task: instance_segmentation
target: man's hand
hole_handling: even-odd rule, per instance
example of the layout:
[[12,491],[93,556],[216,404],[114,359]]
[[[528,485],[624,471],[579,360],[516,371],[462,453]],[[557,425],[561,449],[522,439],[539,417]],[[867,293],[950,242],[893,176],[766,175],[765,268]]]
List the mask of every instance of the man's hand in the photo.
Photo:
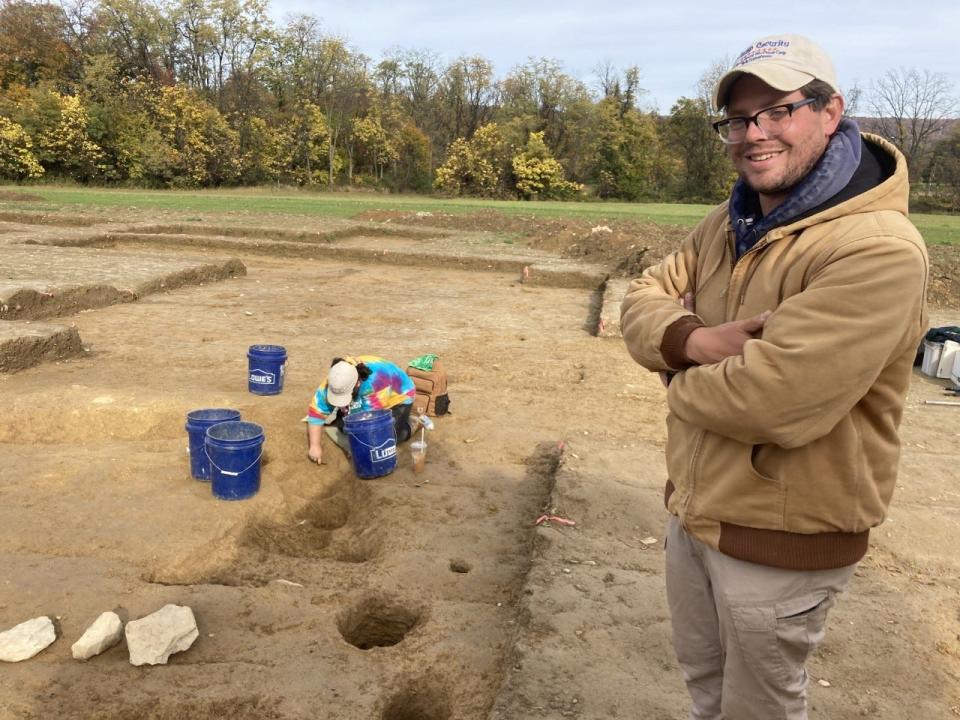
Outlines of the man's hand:
[[687,338],[684,350],[689,359],[699,365],[716,363],[728,357],[742,354],[744,343],[759,336],[771,311],[766,311],[760,315],[743,320],[733,321],[716,326],[696,328]]

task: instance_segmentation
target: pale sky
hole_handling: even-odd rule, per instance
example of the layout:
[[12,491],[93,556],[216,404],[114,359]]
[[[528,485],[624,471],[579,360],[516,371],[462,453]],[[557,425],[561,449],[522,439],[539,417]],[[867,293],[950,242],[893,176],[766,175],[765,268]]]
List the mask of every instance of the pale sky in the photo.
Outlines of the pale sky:
[[344,0],[317,2],[306,0],[270,0],[271,13],[279,23],[289,13],[304,12],[319,18],[324,31],[344,37],[350,46],[377,60],[391,47],[434,51],[446,63],[463,54],[482,55],[493,63],[498,79],[532,56],[559,59],[568,73],[592,85],[596,66],[607,59],[620,70],[634,64],[641,68],[641,86],[649,91],[643,104],[667,113],[678,96],[694,96],[696,81],[713,61],[733,58],[759,36],[790,32],[807,36],[825,48],[832,57],[844,90],[856,84],[865,89],[871,81],[900,66],[945,73],[953,83],[954,95],[960,95],[960,0],[660,0],[653,2],[622,0],[541,0],[537,2],[486,0],[464,3],[423,0]]

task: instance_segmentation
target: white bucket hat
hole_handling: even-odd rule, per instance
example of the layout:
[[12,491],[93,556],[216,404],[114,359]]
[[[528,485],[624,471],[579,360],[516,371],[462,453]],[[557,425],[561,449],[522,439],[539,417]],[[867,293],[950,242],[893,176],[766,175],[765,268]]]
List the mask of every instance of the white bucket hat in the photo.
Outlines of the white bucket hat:
[[717,82],[713,95],[713,105],[718,111],[727,104],[727,97],[734,82],[744,74],[754,75],[771,87],[786,92],[798,90],[813,80],[820,80],[828,84],[835,91],[840,90],[833,64],[825,51],[811,40],[799,35],[786,34],[769,36],[756,41],[740,54],[732,66]]

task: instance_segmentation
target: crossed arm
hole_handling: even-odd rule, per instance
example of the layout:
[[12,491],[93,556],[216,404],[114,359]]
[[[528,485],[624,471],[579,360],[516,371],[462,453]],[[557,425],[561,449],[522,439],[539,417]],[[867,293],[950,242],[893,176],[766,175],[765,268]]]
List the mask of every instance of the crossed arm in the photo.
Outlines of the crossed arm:
[[[719,362],[728,357],[742,354],[744,343],[748,340],[759,336],[771,311],[765,311],[759,315],[743,320],[733,321],[716,326],[700,326],[690,332],[684,343],[682,353],[692,365],[703,365]],[[683,308],[695,314],[694,294],[687,292],[681,300]],[[664,387],[668,387],[673,373],[662,371],[659,374]]]
[[[771,443],[794,448],[826,434],[869,390],[887,365],[914,346],[924,327],[923,295],[926,276],[926,261],[919,247],[895,237],[859,238],[827,250],[818,266],[811,266],[803,291],[784,298],[774,311],[709,327],[701,325],[681,296],[684,289],[697,286],[680,259],[635,282],[625,301],[622,328],[632,356],[653,371],[679,370],[669,385],[668,404],[677,419],[749,444]],[[679,320],[694,325],[677,351],[686,362],[671,362],[663,352],[667,329]]]
[[[704,365],[719,362],[728,357],[742,354],[745,342],[759,336],[767,319],[770,315],[769,310],[748,319],[732,321],[715,326],[702,326],[695,329],[688,335],[682,351],[693,365]],[[686,293],[681,300],[684,308],[692,313],[696,313],[692,293]]]

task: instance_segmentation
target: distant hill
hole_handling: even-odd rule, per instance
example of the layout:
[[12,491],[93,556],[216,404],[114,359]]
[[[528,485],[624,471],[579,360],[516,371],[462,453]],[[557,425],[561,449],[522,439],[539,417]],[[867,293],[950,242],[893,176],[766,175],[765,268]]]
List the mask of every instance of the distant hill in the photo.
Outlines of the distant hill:
[[[891,118],[880,118],[860,116],[852,116],[862,131],[880,135],[883,135],[882,128],[882,122],[891,123],[895,121]],[[930,136],[929,141],[934,144],[940,140],[950,136],[960,125],[960,118],[953,118],[943,121],[943,126]]]

